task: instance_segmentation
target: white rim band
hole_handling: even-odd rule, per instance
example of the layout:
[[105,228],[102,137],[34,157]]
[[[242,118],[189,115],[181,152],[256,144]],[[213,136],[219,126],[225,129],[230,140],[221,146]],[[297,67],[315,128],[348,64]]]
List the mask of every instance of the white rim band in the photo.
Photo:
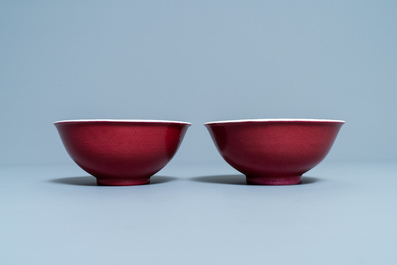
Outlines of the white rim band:
[[232,123],[251,122],[276,122],[280,121],[285,122],[283,121],[290,122],[324,122],[341,123],[345,123],[345,121],[341,120],[318,119],[317,119],[243,119],[239,120],[234,120],[214,121],[205,123],[205,125],[217,124],[228,123]]
[[75,122],[123,122],[127,123],[131,122],[132,123],[136,122],[151,123],[170,123],[187,125],[191,125],[191,123],[187,122],[176,121],[162,120],[148,120],[130,119],[132,120],[126,119],[79,119],[77,120],[63,120],[54,122],[54,124],[66,123]]

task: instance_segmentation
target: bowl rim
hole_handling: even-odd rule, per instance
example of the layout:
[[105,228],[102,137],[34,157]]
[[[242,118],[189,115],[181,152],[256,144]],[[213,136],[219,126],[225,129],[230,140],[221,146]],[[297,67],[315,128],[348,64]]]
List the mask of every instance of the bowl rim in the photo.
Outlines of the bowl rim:
[[336,123],[343,124],[346,122],[342,120],[324,119],[310,119],[290,118],[270,118],[268,119],[247,119],[231,120],[213,121],[204,123],[204,125],[229,124],[228,123],[236,124],[234,123],[265,123],[270,122],[268,123],[275,122],[306,122],[311,123],[309,122],[319,123],[317,122],[324,123]]
[[137,119],[75,119],[73,120],[62,120],[54,122],[54,125],[62,124],[75,123],[88,123],[93,122],[93,123],[97,122],[122,123],[140,123],[157,124],[155,123],[170,124],[189,125],[190,127],[191,123],[189,122],[178,121],[164,120],[157,120]]

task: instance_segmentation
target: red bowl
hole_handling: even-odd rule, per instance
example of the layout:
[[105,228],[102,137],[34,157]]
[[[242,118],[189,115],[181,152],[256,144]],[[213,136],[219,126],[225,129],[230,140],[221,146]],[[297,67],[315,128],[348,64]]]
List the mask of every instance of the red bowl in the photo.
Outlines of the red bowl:
[[139,185],[149,183],[150,177],[163,168],[171,159],[178,149],[190,123],[170,121],[138,120],[70,120],[66,121],[59,121],[54,123],[59,133],[66,150],[72,159],[84,170],[97,178],[98,185]]
[[205,124],[218,150],[225,161],[237,170],[245,174],[248,184],[271,185],[288,185],[301,183],[302,174],[313,168],[323,160],[330,150],[344,121],[334,120],[290,119],[262,119],[260,120],[242,120],[211,122]]

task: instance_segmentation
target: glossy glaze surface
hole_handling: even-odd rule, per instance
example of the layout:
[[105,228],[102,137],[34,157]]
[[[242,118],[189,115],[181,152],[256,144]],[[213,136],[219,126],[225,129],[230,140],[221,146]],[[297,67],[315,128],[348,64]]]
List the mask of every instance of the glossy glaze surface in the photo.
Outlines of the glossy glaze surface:
[[205,124],[218,150],[227,163],[239,171],[246,175],[248,184],[272,185],[288,185],[301,183],[301,175],[311,169],[323,160],[330,150],[344,121],[326,120],[309,120],[275,119],[273,120],[251,120],[231,121],[211,122]]
[[191,125],[188,123],[167,121],[129,120],[76,120],[56,122],[55,124],[65,148],[72,159],[84,170],[97,178],[97,185],[138,185],[150,183],[150,177],[163,168],[171,159],[175,154],[182,141],[187,129]]

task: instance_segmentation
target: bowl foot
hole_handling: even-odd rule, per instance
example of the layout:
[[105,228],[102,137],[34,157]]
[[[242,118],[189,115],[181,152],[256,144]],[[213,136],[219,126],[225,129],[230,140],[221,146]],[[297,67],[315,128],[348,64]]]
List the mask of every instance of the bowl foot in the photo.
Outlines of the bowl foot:
[[300,184],[302,180],[301,181],[302,177],[301,175],[297,176],[279,176],[275,177],[265,176],[246,176],[246,178],[247,184],[252,185],[293,185]]
[[140,185],[149,184],[150,182],[150,178],[130,179],[118,178],[120,179],[114,178],[108,178],[104,179],[102,178],[98,179],[97,177],[97,185],[102,186],[125,186]]

